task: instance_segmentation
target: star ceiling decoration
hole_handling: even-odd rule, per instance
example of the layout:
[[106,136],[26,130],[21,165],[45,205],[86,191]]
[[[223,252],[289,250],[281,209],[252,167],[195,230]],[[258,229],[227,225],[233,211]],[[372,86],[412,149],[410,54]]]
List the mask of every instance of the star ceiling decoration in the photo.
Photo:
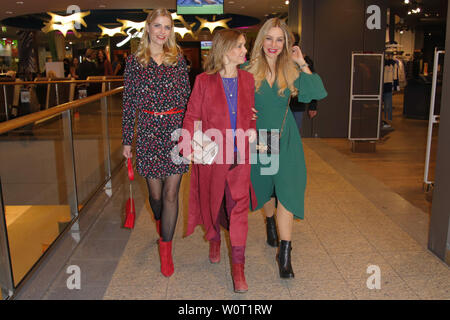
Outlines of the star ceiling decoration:
[[123,31],[129,28],[134,29],[137,31],[140,31],[145,27],[146,21],[140,22],[135,22],[127,20],[115,19],[119,22],[122,23],[122,28],[121,26],[122,31]]
[[123,27],[111,28],[107,28],[101,25],[98,25],[98,26],[102,31],[101,37],[106,36],[112,37],[117,34],[121,34],[125,35],[127,34],[123,31]]
[[74,13],[68,16],[63,16],[59,15],[49,12],[46,13],[51,16],[51,20],[48,22],[44,22],[44,26],[41,30],[46,33],[56,30],[61,32],[65,37],[69,30],[73,31],[76,37],[82,37],[76,30],[75,23],[79,23],[86,27],[88,26],[84,20],[84,17],[90,14],[90,10],[85,12],[80,12]]
[[[174,27],[174,32],[179,34],[183,39],[186,34],[190,34],[192,38],[197,39],[202,29],[206,28],[210,30],[211,34],[216,28],[220,27],[228,29],[227,22],[231,21],[233,18],[224,19],[216,21],[211,22],[206,19],[201,18],[197,17],[195,18],[200,22],[200,26],[194,33],[194,28],[197,23],[188,24],[182,16],[175,12],[171,14],[173,21],[178,21],[185,27]],[[146,21],[139,22],[135,22],[127,20],[115,19],[122,24],[122,26],[114,29],[109,29],[104,26],[98,25],[102,30],[102,36],[105,35],[112,36],[115,34],[119,33],[127,35],[130,37],[135,37],[142,36],[142,29],[145,27]],[[147,13],[151,13],[153,10],[142,10]],[[135,34],[131,34],[131,30],[136,30]],[[120,33],[119,31],[113,34],[114,30],[119,30],[120,28]],[[215,20],[215,15],[213,19]]]
[[[217,21],[210,22],[205,19],[201,18],[200,18],[196,16],[196,19],[200,21],[201,24],[197,31],[198,34],[203,28],[208,28],[212,34],[215,28],[222,27],[227,29],[229,28],[227,24],[227,22],[231,21],[232,19],[233,18],[219,20]],[[215,15],[214,18],[215,20]]]

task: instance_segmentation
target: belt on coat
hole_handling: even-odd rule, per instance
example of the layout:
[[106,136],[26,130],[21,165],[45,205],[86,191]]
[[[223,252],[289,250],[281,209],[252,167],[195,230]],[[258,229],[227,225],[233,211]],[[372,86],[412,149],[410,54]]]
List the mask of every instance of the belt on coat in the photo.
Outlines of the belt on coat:
[[155,116],[169,115],[181,113],[184,111],[181,109],[179,109],[175,107],[167,111],[161,112],[155,112],[147,110],[144,110],[144,112]]

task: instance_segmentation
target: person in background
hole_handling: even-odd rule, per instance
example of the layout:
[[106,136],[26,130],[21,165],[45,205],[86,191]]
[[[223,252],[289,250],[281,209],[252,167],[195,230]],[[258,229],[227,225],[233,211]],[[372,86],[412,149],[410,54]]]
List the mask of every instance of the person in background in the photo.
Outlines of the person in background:
[[116,76],[122,76],[124,68],[123,67],[123,63],[122,59],[120,59],[118,55],[114,55],[112,65],[113,75]]
[[384,116],[384,120],[383,128],[391,128],[392,117],[393,105],[392,107],[393,90],[398,88],[394,88],[394,83],[398,85],[398,66],[396,62],[393,58],[393,53],[387,53],[386,58],[384,64],[384,79],[383,92]]
[[85,59],[79,64],[77,73],[79,80],[85,80],[90,76],[97,76],[97,71],[96,73],[97,67],[95,61],[96,54],[95,50],[91,49],[87,49],[85,55]]
[[[303,103],[298,101],[298,99],[291,99],[290,104],[290,108],[293,114],[298,127],[301,132],[303,117],[305,111],[308,111],[309,118],[312,119],[317,115],[317,100],[313,99],[310,103]],[[304,58],[307,64],[309,64],[309,69],[310,67],[311,72],[315,72],[313,64],[313,62],[308,56],[304,56]]]
[[63,60],[64,72],[64,77],[69,77],[70,73],[70,62],[68,58],[64,58]]
[[[304,112],[307,111],[310,119],[314,118],[317,114],[317,100],[313,100],[309,103],[303,103],[298,101],[298,99],[291,99],[290,104],[290,108],[293,114],[298,127],[301,132],[301,130]],[[308,56],[304,55],[304,58],[310,69],[313,73],[315,72],[312,59]],[[293,33],[294,37],[294,46],[300,46],[300,38],[298,33]]]
[[97,60],[97,74],[100,75],[110,76],[113,75],[113,71],[112,66],[104,51],[105,50],[100,49],[99,51],[98,49]]
[[178,195],[182,175],[190,169],[188,164],[177,164],[172,160],[173,150],[179,141],[172,141],[173,132],[181,127],[190,92],[190,88],[186,63],[177,44],[174,29],[174,23],[170,12],[165,9],[155,9],[147,16],[142,38],[136,53],[131,55],[127,59],[124,77],[122,134],[123,156],[128,159],[132,157],[131,145],[134,137],[136,114],[138,114],[136,152],[136,166],[138,174],[146,179],[149,195],[149,201],[156,222],[157,230],[160,236],[159,243],[159,251],[161,266],[161,273],[168,278],[173,274],[174,270],[172,255],[172,243],[178,216]]
[[74,57],[71,62],[70,67],[70,76],[74,79],[78,80],[79,78],[79,76],[77,74],[77,70],[79,65],[79,61],[78,58]]

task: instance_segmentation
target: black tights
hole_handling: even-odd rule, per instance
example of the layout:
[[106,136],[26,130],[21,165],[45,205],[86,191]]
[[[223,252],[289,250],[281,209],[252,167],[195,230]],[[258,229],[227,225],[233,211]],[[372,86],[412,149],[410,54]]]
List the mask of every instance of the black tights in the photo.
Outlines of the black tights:
[[177,174],[161,179],[154,179],[148,178],[146,179],[149,193],[149,201],[156,220],[161,220],[161,236],[164,242],[172,241],[176,225],[178,214],[178,196],[180,184],[182,176],[181,174]]

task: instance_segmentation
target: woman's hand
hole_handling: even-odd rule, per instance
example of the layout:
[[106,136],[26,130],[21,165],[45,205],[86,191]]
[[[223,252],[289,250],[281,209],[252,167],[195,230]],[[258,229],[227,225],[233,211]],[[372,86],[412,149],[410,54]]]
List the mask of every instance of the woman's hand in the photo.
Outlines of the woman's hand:
[[257,117],[258,110],[256,110],[253,106],[252,109],[253,113],[252,120],[257,120],[258,116]]
[[317,110],[308,110],[309,117],[312,119],[313,118],[317,115]]
[[301,50],[298,46],[293,46],[292,50],[292,54],[291,56],[294,62],[298,64],[300,66],[306,63]]
[[123,156],[128,159],[128,158],[132,158],[131,146],[128,145],[124,145],[123,148]]

